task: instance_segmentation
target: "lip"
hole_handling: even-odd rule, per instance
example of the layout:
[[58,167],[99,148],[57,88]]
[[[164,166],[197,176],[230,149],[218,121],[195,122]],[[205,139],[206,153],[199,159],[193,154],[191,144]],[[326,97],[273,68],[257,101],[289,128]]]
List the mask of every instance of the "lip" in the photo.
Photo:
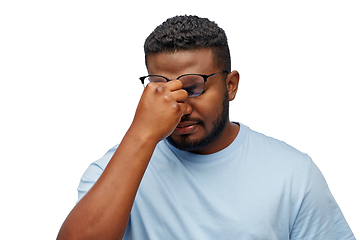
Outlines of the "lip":
[[190,134],[194,132],[197,129],[198,123],[194,122],[180,122],[176,128],[175,127],[174,133],[175,133],[179,135]]

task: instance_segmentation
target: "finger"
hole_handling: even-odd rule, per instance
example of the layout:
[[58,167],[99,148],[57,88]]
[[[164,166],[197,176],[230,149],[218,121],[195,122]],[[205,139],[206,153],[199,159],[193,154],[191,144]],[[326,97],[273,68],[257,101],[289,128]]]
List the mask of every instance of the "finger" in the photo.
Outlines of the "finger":
[[162,94],[166,92],[170,92],[182,89],[182,82],[178,80],[173,80],[166,83],[160,82],[150,82],[147,86],[148,89],[152,89],[156,91],[158,93]]
[[182,89],[183,85],[183,83],[179,80],[172,80],[168,82],[163,86],[169,89],[170,91],[174,91]]
[[[182,82],[178,80],[172,80],[172,81],[165,83],[154,83],[156,92],[162,94],[166,93],[166,92],[170,93],[172,98],[179,102],[181,102],[185,101],[188,96],[188,94],[186,90],[182,89]],[[175,94],[173,97],[173,93],[175,93]]]
[[182,89],[174,91],[171,92],[171,93],[174,100],[179,103],[184,103],[188,97],[188,92],[186,90]]
[[183,83],[179,80],[173,80],[169,82],[168,81],[167,86],[174,96],[173,96],[176,101],[179,102],[185,102],[188,96],[188,92],[181,87],[183,87]]

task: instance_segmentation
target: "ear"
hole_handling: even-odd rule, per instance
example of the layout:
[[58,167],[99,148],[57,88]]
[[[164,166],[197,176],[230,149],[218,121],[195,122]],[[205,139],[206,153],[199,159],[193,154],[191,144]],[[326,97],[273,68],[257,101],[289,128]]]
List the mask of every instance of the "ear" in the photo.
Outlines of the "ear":
[[238,89],[238,85],[239,83],[240,77],[239,73],[235,70],[228,74],[226,81],[227,89],[229,97],[229,100],[232,101],[235,97]]

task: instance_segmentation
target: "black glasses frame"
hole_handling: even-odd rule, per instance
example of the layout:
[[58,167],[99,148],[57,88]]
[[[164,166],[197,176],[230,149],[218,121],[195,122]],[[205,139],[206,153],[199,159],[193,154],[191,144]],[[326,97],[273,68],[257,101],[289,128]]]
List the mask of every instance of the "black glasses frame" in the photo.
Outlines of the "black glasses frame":
[[175,79],[170,79],[166,77],[159,75],[152,75],[144,76],[139,78],[143,85],[144,85],[144,82],[145,78],[150,77],[161,77],[163,78],[168,82],[172,80],[177,80],[184,76],[191,75],[195,75],[203,77],[204,81],[204,83],[206,82],[208,78],[213,76],[219,73],[225,73],[229,74],[229,71],[225,70],[218,72],[209,75],[199,74],[184,74],[180,76]]

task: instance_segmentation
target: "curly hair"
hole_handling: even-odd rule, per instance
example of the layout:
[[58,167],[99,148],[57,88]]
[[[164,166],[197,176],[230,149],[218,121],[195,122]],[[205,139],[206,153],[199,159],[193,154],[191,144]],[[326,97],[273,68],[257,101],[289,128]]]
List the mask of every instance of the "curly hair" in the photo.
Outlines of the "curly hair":
[[229,49],[226,35],[223,29],[221,28],[215,23],[206,18],[201,18],[197,16],[185,15],[183,16],[177,16],[168,19],[156,28],[147,38],[144,45],[145,57],[145,62],[147,62],[147,56],[152,53],[169,52],[174,52],[184,50],[193,50],[207,48],[212,49],[214,60],[214,64],[223,70],[231,71],[231,62]]

